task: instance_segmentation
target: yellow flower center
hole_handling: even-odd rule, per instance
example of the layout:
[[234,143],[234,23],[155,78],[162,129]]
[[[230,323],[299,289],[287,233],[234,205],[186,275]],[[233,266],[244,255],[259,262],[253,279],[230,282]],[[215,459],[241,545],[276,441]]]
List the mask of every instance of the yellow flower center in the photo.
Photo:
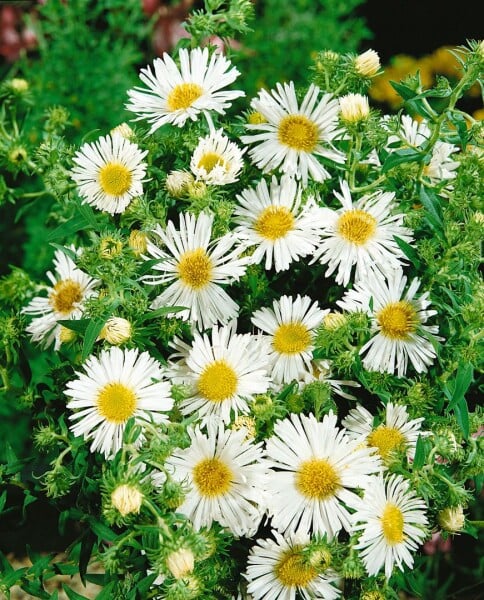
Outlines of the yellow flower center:
[[204,168],[208,175],[215,167],[219,165],[226,168],[226,162],[223,157],[216,153],[212,152],[206,152],[201,158],[198,163],[198,168]]
[[311,342],[311,335],[307,327],[300,322],[291,322],[282,324],[278,327],[274,334],[273,341],[273,346],[276,351],[281,354],[297,354],[309,349]]
[[66,315],[70,313],[74,310],[76,304],[82,300],[82,290],[79,283],[71,279],[59,280],[54,286],[52,293],[50,294],[49,301],[55,312]]
[[337,221],[336,230],[339,235],[350,242],[359,245],[364,245],[367,241],[373,237],[376,230],[377,222],[373,216],[364,211],[356,209],[347,211],[342,214]]
[[279,238],[285,237],[294,227],[294,217],[288,208],[281,206],[268,206],[261,212],[256,221],[254,227],[258,234],[267,239],[273,241]]
[[182,83],[175,86],[169,94],[167,98],[167,106],[169,111],[175,111],[188,108],[203,94],[203,90],[201,86],[195,83]]
[[184,284],[196,290],[199,290],[207,285],[211,281],[212,275],[212,261],[204,249],[199,248],[194,250],[188,251],[180,257],[178,268],[179,277]]
[[211,498],[225,494],[230,489],[233,476],[232,472],[227,465],[217,458],[213,458],[200,461],[193,470],[193,480],[200,494],[207,497]]
[[132,176],[130,171],[126,166],[119,163],[108,163],[99,170],[99,182],[102,189],[106,194],[114,196],[120,196],[126,193],[131,188]]
[[390,302],[376,314],[376,319],[383,335],[391,339],[398,340],[406,340],[410,334],[416,331],[419,322],[416,311],[410,302],[406,301]]
[[296,475],[296,487],[305,497],[316,500],[324,500],[334,495],[337,490],[341,487],[341,481],[339,476],[334,467],[327,460],[313,458],[302,463]]
[[280,120],[278,132],[278,138],[280,142],[298,151],[312,152],[316,146],[319,138],[319,133],[317,125],[303,115],[287,115]]
[[217,360],[205,368],[199,378],[198,383],[198,390],[203,397],[213,402],[221,402],[233,396],[237,390],[238,378],[233,368],[225,360]]
[[385,426],[379,426],[369,434],[367,440],[369,445],[378,449],[379,454],[385,459],[389,457],[390,453],[395,450],[403,449],[405,446],[405,439],[403,435],[399,430]]
[[97,405],[99,414],[108,421],[117,424],[126,422],[135,412],[137,404],[137,398],[133,390],[121,383],[113,382],[105,385],[98,394],[97,401]]
[[402,511],[396,506],[390,503],[388,503],[383,512],[381,519],[382,530],[386,541],[389,545],[395,545],[402,542],[404,538],[403,530],[404,522]]
[[295,546],[283,554],[283,555],[275,567],[274,572],[278,580],[286,587],[305,587],[317,577],[318,573],[316,569],[309,564],[305,563],[304,558],[301,553],[301,547]]

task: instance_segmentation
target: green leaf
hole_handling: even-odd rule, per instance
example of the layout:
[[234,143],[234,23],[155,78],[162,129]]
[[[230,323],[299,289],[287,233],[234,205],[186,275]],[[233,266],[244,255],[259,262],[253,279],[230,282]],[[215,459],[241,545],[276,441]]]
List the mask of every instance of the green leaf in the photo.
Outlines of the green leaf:
[[417,440],[413,462],[413,470],[420,470],[424,465],[427,458],[429,449],[427,444],[425,438],[420,435]]
[[75,261],[77,257],[76,253],[71,249],[56,243],[52,242],[51,241],[50,245],[57,249],[61,251],[72,260]]
[[468,407],[467,403],[464,397],[461,397],[454,409],[457,421],[465,439],[469,439],[470,428]]
[[88,223],[82,215],[78,215],[61,224],[55,229],[47,235],[46,240],[49,243],[55,240],[62,240],[70,238],[72,235],[78,231],[86,229],[88,227]]
[[473,365],[470,363],[460,363],[458,367],[456,377],[453,383],[452,387],[445,385],[443,389],[449,401],[447,409],[452,411],[464,398],[466,393],[473,380]]
[[394,240],[399,247],[405,255],[411,262],[416,269],[420,269],[421,265],[421,261],[419,260],[417,251],[412,246],[402,239],[397,236],[394,236]]
[[96,597],[96,600],[113,600],[112,592],[115,588],[116,582],[112,581],[106,585]]
[[107,319],[108,318],[102,319],[91,319],[86,329],[81,356],[81,360],[84,360],[90,355],[96,341]]
[[93,532],[97,535],[100,540],[111,542],[115,541],[117,538],[117,534],[108,527],[101,522],[97,521],[93,518],[89,518],[88,521],[91,528]]
[[426,218],[432,229],[439,233],[443,231],[443,221],[440,210],[440,198],[431,190],[422,186],[420,190],[420,195],[419,197],[420,201],[426,210]]
[[77,320],[73,319],[65,319],[63,320],[58,320],[57,323],[61,325],[70,330],[83,334],[85,333],[88,325],[90,323],[90,319],[81,319]]
[[186,307],[180,306],[168,306],[166,307],[162,307],[145,314],[140,318],[140,322],[143,322],[149,319],[154,319],[160,316],[165,316],[163,315],[179,312],[187,309]]
[[386,173],[393,168],[401,164],[411,162],[421,162],[424,156],[421,151],[417,150],[413,148],[407,148],[390,153],[385,160],[382,166],[382,173]]
[[86,534],[82,537],[80,550],[79,561],[79,572],[81,580],[85,586],[85,577],[95,542],[95,536],[90,532],[86,532]]
[[69,599],[70,600],[88,600],[90,599],[76,592],[63,583],[62,586],[64,591]]

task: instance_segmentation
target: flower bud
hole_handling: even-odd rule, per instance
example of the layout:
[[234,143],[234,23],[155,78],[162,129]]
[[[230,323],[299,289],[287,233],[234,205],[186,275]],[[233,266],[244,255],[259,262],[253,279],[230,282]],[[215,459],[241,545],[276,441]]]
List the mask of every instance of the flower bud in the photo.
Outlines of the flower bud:
[[76,336],[76,332],[66,327],[61,325],[60,328],[59,337],[61,345],[62,344],[68,343],[74,340]]
[[465,520],[464,512],[463,511],[463,507],[460,505],[453,507],[448,507],[440,511],[437,516],[437,520],[439,524],[443,530],[452,533],[456,533],[462,530],[464,526]]
[[247,415],[239,415],[235,420],[232,426],[232,430],[238,430],[242,428],[246,428],[247,432],[246,439],[250,440],[251,439],[255,438],[256,433],[255,422],[254,418]]
[[338,312],[330,312],[324,316],[323,320],[323,324],[324,328],[333,331],[338,329],[346,324],[346,316]]
[[29,89],[29,84],[25,79],[19,78],[13,78],[9,83],[11,90],[19,94],[26,93]]
[[167,175],[165,183],[165,187],[170,195],[176,198],[181,198],[187,193],[189,185],[193,183],[194,179],[193,175],[187,171],[181,170],[176,171],[172,171]]
[[167,557],[166,562],[168,568],[172,574],[177,580],[185,577],[193,571],[194,567],[194,556],[191,550],[186,548],[182,548],[174,552],[173,552]]
[[122,247],[123,245],[121,241],[109,236],[102,239],[100,243],[99,252],[100,257],[107,260],[110,260],[119,255],[122,251]]
[[113,135],[118,134],[122,136],[124,138],[128,140],[133,138],[134,136],[134,132],[130,126],[126,123],[122,123],[112,129],[111,128],[110,134]]
[[368,118],[370,111],[369,102],[367,97],[360,94],[351,93],[343,96],[339,99],[340,111],[340,115],[342,120],[348,123],[354,123],[366,120]]
[[255,111],[252,111],[248,116],[247,120],[248,124],[257,124],[266,123],[267,119],[259,112]]
[[101,331],[99,337],[104,340],[113,345],[118,345],[130,339],[132,331],[131,323],[126,319],[119,317],[110,317],[107,321]]
[[377,74],[380,68],[380,61],[378,53],[371,49],[370,49],[356,57],[355,62],[355,68],[357,73],[365,77],[372,77]]
[[119,512],[123,516],[133,513],[138,514],[142,505],[143,495],[138,488],[127,484],[121,484],[111,493],[111,501],[113,505]]
[[137,230],[132,230],[129,237],[128,244],[131,249],[136,256],[140,256],[140,255],[145,253],[147,249],[147,243],[148,239],[147,234],[141,231]]

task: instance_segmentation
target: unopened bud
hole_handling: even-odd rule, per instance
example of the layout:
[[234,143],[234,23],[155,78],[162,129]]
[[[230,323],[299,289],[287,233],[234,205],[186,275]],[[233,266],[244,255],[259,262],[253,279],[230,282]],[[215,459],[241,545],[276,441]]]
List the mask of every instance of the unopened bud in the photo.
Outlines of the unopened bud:
[[172,171],[166,176],[165,186],[170,195],[176,198],[180,198],[185,195],[188,191],[189,185],[194,182],[194,178],[192,174],[187,171],[181,170]]
[[259,124],[266,123],[267,119],[259,112],[255,111],[252,111],[248,116],[247,120],[248,124]]
[[122,247],[123,245],[121,241],[110,236],[101,240],[100,245],[99,254],[101,258],[105,259],[110,260],[119,255],[122,251]]
[[25,79],[19,78],[13,78],[9,83],[11,89],[15,92],[19,94],[27,92],[29,88],[29,84]]
[[123,516],[133,513],[138,514],[142,505],[143,495],[138,488],[127,484],[122,484],[113,491],[111,495],[111,501],[113,505],[119,512]]
[[68,343],[74,340],[76,336],[76,334],[73,330],[69,329],[66,327],[61,325],[60,328],[59,337],[61,344],[66,343]]
[[147,243],[148,239],[147,234],[141,231],[137,230],[133,230],[130,234],[128,242],[129,246],[136,256],[140,256],[140,255],[145,253],[147,249]]
[[104,340],[113,345],[118,345],[127,341],[130,339],[132,331],[132,327],[129,321],[121,317],[110,317],[107,321],[101,331],[99,337]]
[[167,557],[166,562],[168,568],[172,574],[177,579],[181,579],[192,573],[194,566],[194,556],[191,550],[183,548],[174,552],[173,552]]
[[443,530],[451,533],[455,533],[461,531],[464,526],[465,520],[463,509],[461,505],[458,506],[446,508],[440,511],[437,516],[437,520],[439,524]]
[[351,93],[343,96],[339,99],[340,111],[341,119],[349,123],[356,123],[367,119],[370,112],[368,97],[358,94]]
[[355,62],[355,68],[357,73],[365,77],[372,77],[377,74],[380,68],[380,59],[378,53],[371,49],[370,49],[356,57]]
[[121,124],[112,129],[110,132],[111,135],[119,134],[120,135],[124,138],[128,140],[134,137],[134,132],[130,126],[126,123],[121,123]]
[[346,316],[338,312],[331,312],[324,316],[323,321],[323,325],[325,329],[332,330],[336,330],[346,324]]

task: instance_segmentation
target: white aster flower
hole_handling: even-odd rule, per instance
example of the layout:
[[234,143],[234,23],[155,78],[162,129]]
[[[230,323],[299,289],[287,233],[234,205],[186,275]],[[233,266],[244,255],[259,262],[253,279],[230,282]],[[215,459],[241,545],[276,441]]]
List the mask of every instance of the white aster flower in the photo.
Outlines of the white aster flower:
[[405,563],[411,570],[414,561],[413,554],[427,536],[425,529],[427,522],[425,502],[417,496],[409,487],[409,482],[399,475],[392,475],[385,481],[381,475],[371,479],[360,505],[353,517],[353,532],[362,531],[356,546],[367,571],[370,576],[375,576],[384,567],[386,577],[390,579],[394,566],[403,571]]
[[252,535],[257,529],[265,509],[262,492],[267,470],[263,458],[262,443],[255,444],[246,438],[246,429],[225,430],[222,424],[217,428],[211,428],[207,436],[198,429],[187,428],[192,443],[188,448],[177,450],[164,462],[167,470],[175,480],[188,485],[189,489],[182,504],[177,508],[177,512],[184,514],[191,520],[196,530],[211,526],[214,521],[229,529],[236,536]]
[[202,213],[197,217],[189,213],[179,213],[180,229],[176,230],[171,220],[165,230],[158,226],[152,231],[160,239],[160,246],[149,241],[147,249],[149,259],[160,259],[152,268],[162,274],[145,276],[143,280],[152,285],[171,284],[151,303],[151,308],[177,306],[186,309],[175,314],[182,319],[190,319],[202,329],[208,328],[219,322],[224,324],[238,316],[238,306],[221,286],[236,281],[244,274],[251,257],[241,257],[243,248],[233,234],[227,234],[216,240],[211,241],[213,215]]
[[84,372],[76,372],[78,378],[67,383],[67,388],[64,393],[71,398],[66,407],[75,412],[68,418],[75,423],[70,427],[74,436],[83,436],[86,441],[93,440],[89,450],[102,452],[107,459],[112,458],[122,446],[125,427],[128,420],[132,417],[142,426],[143,420],[153,420],[157,422],[167,422],[169,417],[165,413],[172,408],[173,401],[170,395],[170,384],[162,380],[163,375],[160,364],[146,352],[139,353],[138,349],[122,350],[115,346],[101,352],[99,357],[91,356],[83,365]]
[[201,180],[210,185],[224,185],[232,183],[238,180],[239,173],[243,167],[243,155],[246,149],[241,150],[237,145],[229,140],[224,134],[221,128],[203,138],[201,138],[191,158],[190,167],[197,180]]
[[[433,184],[437,184],[443,181],[453,179],[456,175],[456,171],[460,165],[459,161],[454,161],[451,155],[459,151],[459,147],[449,143],[438,140],[433,147],[429,164],[424,168],[424,175],[428,177]],[[402,143],[402,137],[405,145],[415,148],[420,148],[427,144],[432,134],[432,133],[426,121],[419,122],[415,120],[409,115],[402,115],[401,121],[400,135],[390,135],[387,144],[387,150],[393,152],[401,147]]]
[[363,365],[367,370],[391,373],[396,373],[400,377],[404,376],[407,370],[409,360],[417,372],[425,372],[435,359],[436,353],[433,344],[442,339],[437,336],[438,326],[425,325],[428,318],[436,314],[436,310],[427,310],[431,303],[428,291],[417,298],[417,294],[421,282],[415,277],[405,292],[407,279],[400,268],[389,274],[385,278],[374,274],[356,283],[353,289],[347,291],[341,300],[336,302],[340,307],[351,312],[365,311],[371,318],[373,336],[361,349],[359,354],[364,355]]
[[338,128],[339,102],[330,94],[325,94],[319,99],[319,88],[311,84],[299,107],[293,82],[278,84],[273,91],[260,90],[258,98],[252,100],[251,107],[266,120],[262,123],[246,125],[247,129],[254,134],[240,137],[245,144],[258,144],[250,150],[249,155],[258,167],[267,172],[278,169],[299,179],[306,185],[309,177],[317,181],[323,181],[331,176],[318,158],[320,156],[337,163],[343,163],[346,157],[334,147],[333,141],[343,134]]
[[271,365],[271,376],[275,383],[289,383],[294,380],[298,380],[312,369],[311,361],[314,348],[314,339],[316,332],[328,310],[321,310],[318,306],[317,302],[313,302],[310,297],[299,295],[295,298],[285,295],[273,302],[273,308],[263,308],[254,312],[252,318],[252,324],[270,336],[269,358]]
[[346,429],[349,436],[360,441],[364,441],[369,446],[377,451],[383,460],[390,459],[394,451],[405,451],[409,459],[413,459],[417,442],[419,435],[427,435],[427,432],[421,432],[421,425],[425,418],[421,417],[410,420],[406,406],[394,404],[389,401],[385,408],[385,418],[378,426],[374,427],[374,416],[366,409],[361,404],[350,410],[347,416],[343,419],[342,423]]
[[333,584],[338,580],[330,571],[326,571],[322,575],[317,567],[309,563],[304,551],[310,541],[309,536],[292,536],[284,537],[275,530],[272,534],[274,539],[259,539],[250,551],[244,576],[248,583],[247,591],[254,600],[294,600],[299,596],[307,600],[318,598],[326,600],[332,600],[340,596],[341,592]]
[[276,272],[287,270],[292,262],[313,253],[319,241],[322,229],[321,210],[312,196],[302,204],[302,190],[291,176],[283,176],[280,181],[273,177],[269,188],[265,180],[261,180],[255,188],[247,188],[237,197],[238,203],[234,211],[235,231],[248,246],[255,246],[252,255],[253,263],[260,263],[265,257],[265,269],[275,268]]
[[151,125],[150,134],[168,122],[182,128],[188,119],[195,121],[202,112],[211,123],[210,110],[223,115],[234,99],[246,95],[241,91],[223,91],[222,89],[234,82],[239,72],[222,53],[213,53],[209,57],[209,50],[206,46],[204,49],[196,48],[191,50],[181,49],[179,53],[180,68],[168,53],[164,53],[162,58],[154,58],[153,69],[149,66],[140,70],[140,79],[147,88],[137,87],[128,91],[129,101],[125,107],[138,116],[135,120],[146,119]]
[[64,327],[57,321],[62,320],[80,319],[83,313],[85,300],[97,294],[96,287],[101,283],[78,268],[71,258],[70,258],[60,250],[56,250],[54,254],[54,273],[49,271],[46,275],[53,286],[46,287],[47,297],[34,297],[27,306],[22,309],[22,313],[35,317],[25,330],[30,334],[32,342],[41,342],[46,349],[54,342],[54,349],[58,351],[62,342],[61,335]]
[[348,183],[340,180],[341,194],[334,190],[334,195],[342,203],[342,208],[335,210],[328,208],[324,209],[323,219],[325,227],[322,234],[322,239],[313,260],[329,265],[325,275],[329,277],[336,271],[336,282],[347,287],[354,267],[354,281],[358,281],[374,271],[385,273],[404,264],[405,255],[394,240],[395,235],[409,244],[412,240],[411,231],[403,226],[404,214],[393,214],[395,203],[394,193],[379,191],[371,195],[365,195],[353,203]]
[[266,451],[271,471],[267,480],[268,513],[272,518],[272,526],[282,533],[326,534],[332,539],[341,529],[350,530],[350,514],[348,507],[354,507],[360,498],[353,490],[364,488],[369,475],[379,472],[381,468],[379,457],[368,448],[349,438],[344,431],[336,426],[337,416],[330,412],[319,423],[313,415],[294,414],[289,418],[276,422],[273,436],[266,441]]
[[174,340],[173,346],[180,351],[169,358],[170,379],[174,383],[188,386],[190,395],[180,403],[181,412],[187,416],[197,412],[202,426],[213,419],[219,418],[227,425],[236,419],[239,414],[249,414],[249,403],[255,394],[260,394],[267,391],[270,381],[267,375],[268,361],[266,347],[256,335],[235,333],[235,323],[222,327],[213,326],[210,338],[208,334],[194,333],[194,339],[190,347],[179,339]]
[[77,185],[79,193],[84,202],[111,214],[122,213],[134,198],[142,196],[143,192],[143,182],[146,171],[146,164],[142,161],[148,152],[141,150],[138,146],[121,135],[116,134],[100,137],[96,142],[83,144],[72,159],[75,165],[71,172],[71,176]]

